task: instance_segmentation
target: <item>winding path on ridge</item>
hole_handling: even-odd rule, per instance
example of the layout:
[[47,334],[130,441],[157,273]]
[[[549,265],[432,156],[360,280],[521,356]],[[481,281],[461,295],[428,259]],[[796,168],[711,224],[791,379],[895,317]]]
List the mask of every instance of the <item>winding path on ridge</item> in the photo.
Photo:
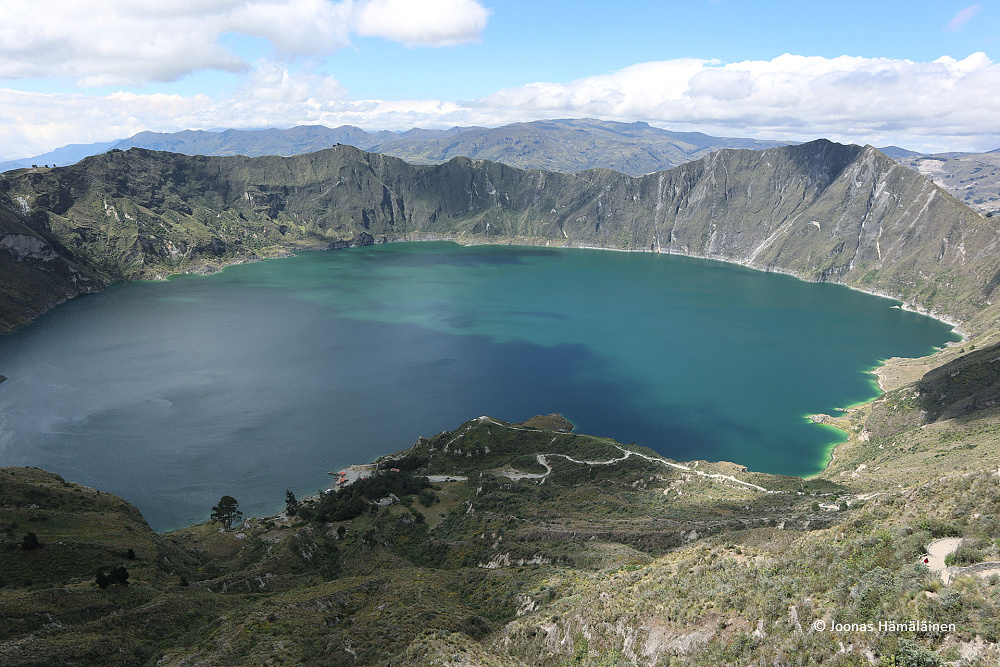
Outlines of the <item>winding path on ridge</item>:
[[[666,460],[660,457],[651,456],[630,450],[616,444],[616,448],[623,452],[623,456],[608,460],[601,461],[576,459],[567,455],[558,453],[536,454],[536,461],[546,469],[546,473],[527,473],[513,470],[497,473],[514,481],[525,479],[532,479],[543,480],[553,471],[548,462],[548,457],[560,457],[574,463],[585,465],[611,465],[624,461],[630,457],[635,456],[689,473],[707,478],[727,481],[767,493],[779,493],[740,479],[719,473],[707,473],[685,465]],[[478,421],[517,430],[527,431],[535,429],[527,429],[503,424],[483,415]],[[549,442],[551,446],[560,435],[576,436],[576,434],[558,434]],[[449,445],[462,436],[462,434],[450,441]]]

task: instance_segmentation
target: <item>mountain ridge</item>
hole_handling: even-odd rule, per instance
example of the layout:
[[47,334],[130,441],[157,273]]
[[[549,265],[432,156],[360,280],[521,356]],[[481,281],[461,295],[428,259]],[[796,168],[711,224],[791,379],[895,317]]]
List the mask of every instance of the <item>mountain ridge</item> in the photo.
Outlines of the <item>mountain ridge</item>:
[[556,171],[573,171],[602,166],[635,175],[669,168],[724,147],[763,148],[778,146],[789,142],[716,137],[697,132],[679,132],[653,127],[644,122],[624,123],[591,119],[556,119],[509,124],[499,127],[457,126],[442,130],[414,128],[401,132],[380,131],[370,132],[349,124],[332,128],[321,125],[302,125],[283,130],[274,128],[251,130],[228,129],[221,131],[190,130],[168,133],[144,131],[125,139],[88,145],[74,144],[34,157],[0,162],[0,171],[56,163],[65,166],[88,156],[112,149],[144,148],[195,155],[289,156],[323,149],[337,143],[345,143],[370,152],[381,152],[422,164],[439,163],[460,155],[503,162],[524,168],[544,168]]
[[[397,132],[364,130],[355,126],[300,125],[291,128],[190,130],[169,133],[144,131],[125,139],[91,144],[71,144],[39,156],[0,162],[0,170],[74,164],[82,158],[112,149],[142,148],[195,155],[292,156],[344,143],[371,152],[381,152],[417,164],[439,164],[457,156],[496,161],[524,169],[536,168],[562,172],[574,172],[594,168],[608,168],[634,176],[665,170],[725,148],[763,149],[800,142],[717,137],[698,132],[681,132],[654,127],[642,121],[629,123],[591,119],[547,119],[493,127],[457,126],[446,129],[413,129]],[[925,175],[967,205],[990,215],[1000,210],[1000,149],[983,153],[953,152],[926,154],[891,145],[878,149],[902,165]]]
[[[439,164],[457,156],[496,161],[520,168],[568,172],[604,167],[635,176],[666,170],[724,148],[763,149],[800,142],[717,137],[698,132],[682,132],[654,127],[642,121],[630,123],[590,119],[547,119],[493,127],[457,126],[446,129],[413,129],[397,132],[364,130],[355,126],[300,125],[292,128],[193,130],[166,133],[143,131],[125,139],[91,144],[72,144],[35,157],[0,162],[0,170],[74,164],[82,158],[112,149],[142,148],[195,155],[292,156],[344,143],[371,152],[381,152],[417,164]],[[886,146],[878,149],[902,165],[922,173],[972,208],[990,214],[1000,211],[1000,149],[982,153],[951,152],[924,154],[896,146]]]
[[[724,149],[664,172],[634,178],[601,168],[571,174],[514,168],[500,163],[459,157],[440,165],[418,165],[344,145],[293,157],[195,157],[140,149],[114,150],[65,168],[23,170],[6,174],[0,182],[0,258],[10,275],[62,276],[63,297],[99,288],[110,281],[202,270],[306,248],[339,247],[385,241],[443,237],[466,243],[550,244],[664,252],[733,261],[756,269],[786,271],[809,280],[833,281],[902,300],[906,305],[958,321],[975,330],[992,326],[993,294],[1000,282],[1000,261],[992,251],[1000,241],[995,223],[964,206],[939,187],[870,147],[846,146],[819,139],[807,144],[763,150]],[[4,312],[45,309],[26,289],[3,292]]]

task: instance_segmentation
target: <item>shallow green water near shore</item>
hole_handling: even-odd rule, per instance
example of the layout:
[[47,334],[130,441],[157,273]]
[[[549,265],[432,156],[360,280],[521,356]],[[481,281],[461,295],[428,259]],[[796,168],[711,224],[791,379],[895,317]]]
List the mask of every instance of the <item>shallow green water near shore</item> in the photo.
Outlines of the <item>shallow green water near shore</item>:
[[482,414],[516,422],[540,413],[560,412],[586,432],[646,445],[673,459],[733,460],[761,471],[800,475],[818,472],[838,435],[810,423],[805,416],[869,399],[878,393],[869,369],[890,356],[919,356],[956,337],[944,323],[893,307],[895,303],[830,284],[813,284],[721,263],[680,257],[564,249],[412,243],[325,252],[232,267],[212,277],[178,276],[164,283],[121,283],[98,295],[75,299],[0,341],[0,372],[10,378],[0,386],[0,465],[33,465],[120,495],[137,505],[157,530],[203,519],[222,494],[234,495],[248,515],[277,511],[288,487],[302,496],[330,483],[325,471],[367,461]]

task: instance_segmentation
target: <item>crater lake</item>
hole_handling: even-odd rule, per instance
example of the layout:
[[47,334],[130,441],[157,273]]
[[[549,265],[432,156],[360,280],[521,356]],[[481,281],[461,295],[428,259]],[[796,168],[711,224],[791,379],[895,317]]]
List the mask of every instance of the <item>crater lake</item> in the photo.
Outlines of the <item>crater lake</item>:
[[581,431],[645,445],[674,460],[730,460],[764,472],[806,476],[821,470],[842,434],[807,419],[878,395],[871,369],[890,356],[922,356],[959,337],[943,322],[897,308],[897,303],[832,284],[818,284],[714,261],[645,253],[421,242],[319,252],[234,266],[212,276],[177,275],[164,282],[118,283],[101,293],[74,299],[0,340],[0,427],[0,465],[39,466],[81,483],[120,495],[137,506],[157,531],[204,520],[223,494],[235,496],[246,515],[272,514],[283,507],[286,488],[303,497],[331,484],[328,472],[376,458],[482,414],[513,422],[558,411]]

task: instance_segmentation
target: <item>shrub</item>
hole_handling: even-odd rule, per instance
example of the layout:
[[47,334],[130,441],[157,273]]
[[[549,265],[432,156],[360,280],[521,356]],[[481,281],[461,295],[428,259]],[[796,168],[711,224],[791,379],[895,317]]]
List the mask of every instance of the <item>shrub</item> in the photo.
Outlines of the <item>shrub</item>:
[[106,567],[98,567],[95,573],[95,582],[99,588],[104,589],[110,584],[114,584],[121,587],[126,587],[130,584],[128,583],[129,575],[128,571],[123,565],[110,568]]
[[953,553],[946,556],[946,565],[969,565],[982,562],[984,555],[983,551],[978,547],[978,543],[963,542]]
[[431,507],[434,502],[438,499],[437,495],[433,491],[428,488],[425,488],[418,491],[417,496],[419,503],[425,507]]
[[33,532],[27,532],[24,536],[21,545],[23,550],[32,550],[37,549],[40,545],[37,535]]
[[129,575],[128,570],[123,566],[118,566],[110,570],[110,580],[113,584],[124,587],[126,587],[130,584],[128,583]]
[[[369,500],[373,501],[387,496],[391,493],[399,497],[416,494],[423,490],[427,490],[430,484],[426,477],[418,477],[405,472],[384,472],[380,471],[370,477],[358,480],[348,486],[334,492],[323,494],[315,509],[315,519],[323,522],[344,521],[353,519],[361,515],[369,505]],[[300,516],[307,518],[301,509]],[[372,506],[376,513],[378,507]]]

